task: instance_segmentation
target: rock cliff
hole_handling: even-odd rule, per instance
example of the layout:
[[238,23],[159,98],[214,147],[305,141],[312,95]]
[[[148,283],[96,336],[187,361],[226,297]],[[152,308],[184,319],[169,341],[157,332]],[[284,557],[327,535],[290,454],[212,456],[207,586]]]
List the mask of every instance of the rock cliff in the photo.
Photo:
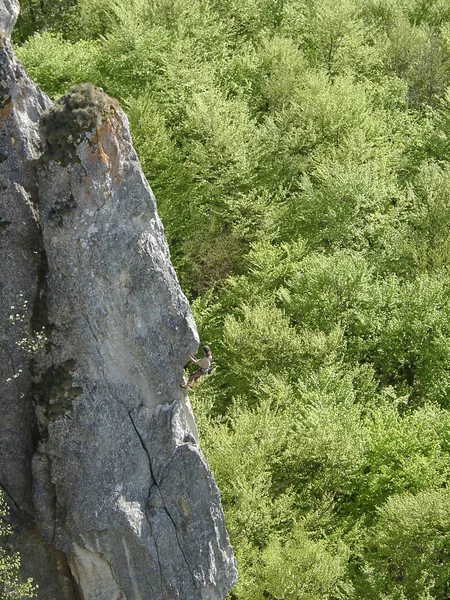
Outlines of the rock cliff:
[[39,133],[39,117],[51,103],[31,81],[15,58],[8,38],[18,13],[18,0],[0,1],[0,259],[2,266],[0,287],[0,485],[11,508],[11,515],[15,526],[14,545],[22,554],[25,576],[34,576],[40,585],[40,596],[45,599],[61,598],[71,600],[75,598],[74,588],[66,556],[52,545],[45,543],[37,529],[32,492],[31,461],[38,435],[38,431],[31,391],[32,374],[26,345],[41,329],[37,308],[40,304],[45,267],[42,239],[37,216],[38,195],[36,161],[43,151]]
[[5,265],[0,282],[1,304],[0,410],[1,414],[0,483],[11,506],[16,532],[14,540],[24,559],[24,571],[38,582],[41,600],[221,599],[236,580],[235,563],[224,526],[219,494],[197,443],[197,432],[189,403],[180,389],[183,366],[199,344],[191,313],[173,270],[153,195],[142,173],[130,138],[127,120],[116,101],[89,84],[76,87],[54,105],[33,84],[16,61],[8,38],[18,13],[16,1],[0,0],[0,257]]

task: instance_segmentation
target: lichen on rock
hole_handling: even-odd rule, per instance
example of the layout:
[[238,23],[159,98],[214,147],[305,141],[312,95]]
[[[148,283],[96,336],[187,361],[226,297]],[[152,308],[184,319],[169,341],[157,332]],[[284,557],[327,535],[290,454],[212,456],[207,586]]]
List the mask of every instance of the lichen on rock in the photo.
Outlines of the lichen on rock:
[[72,162],[78,162],[77,147],[84,139],[88,139],[96,129],[106,122],[118,108],[118,102],[106,94],[103,90],[88,83],[73,86],[68,93],[63,96],[43,115],[41,120],[46,149],[41,159],[43,164],[53,161],[66,166]]

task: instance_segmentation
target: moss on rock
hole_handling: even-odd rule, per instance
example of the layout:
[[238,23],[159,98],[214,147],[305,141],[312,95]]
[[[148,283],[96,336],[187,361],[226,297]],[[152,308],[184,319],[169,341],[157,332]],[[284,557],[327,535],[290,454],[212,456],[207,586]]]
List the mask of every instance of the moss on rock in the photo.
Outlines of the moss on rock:
[[52,160],[65,166],[78,160],[76,152],[77,146],[108,119],[109,115],[114,114],[118,107],[118,101],[108,96],[102,89],[89,84],[81,84],[74,87],[57,101],[51,108],[42,115],[41,120],[44,138],[46,143],[46,151],[40,160],[45,164]]
[[73,360],[68,360],[57,366],[50,367],[43,375],[40,381],[33,384],[33,389],[35,400],[38,404],[43,406],[48,420],[50,422],[55,420],[70,413],[72,409],[73,401],[81,395],[83,391],[81,387],[73,385],[73,378],[72,374],[77,363]]

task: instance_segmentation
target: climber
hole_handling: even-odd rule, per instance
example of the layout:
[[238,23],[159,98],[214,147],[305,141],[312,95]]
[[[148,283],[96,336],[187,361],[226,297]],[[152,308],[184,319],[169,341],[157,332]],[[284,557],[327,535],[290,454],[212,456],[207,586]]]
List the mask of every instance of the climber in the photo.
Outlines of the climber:
[[204,356],[199,359],[197,359],[191,356],[189,357],[190,361],[197,365],[199,368],[198,370],[191,374],[186,384],[181,385],[182,388],[186,388],[188,387],[192,389],[196,381],[202,376],[207,374],[211,372],[211,367],[213,359],[211,351],[209,346],[204,345],[203,350]]

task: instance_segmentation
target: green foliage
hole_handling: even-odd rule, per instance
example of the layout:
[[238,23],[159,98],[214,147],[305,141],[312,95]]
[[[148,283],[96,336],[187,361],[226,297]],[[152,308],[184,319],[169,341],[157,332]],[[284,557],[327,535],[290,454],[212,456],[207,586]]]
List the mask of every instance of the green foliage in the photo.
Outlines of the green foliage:
[[310,600],[331,600],[348,597],[349,586],[344,583],[346,567],[346,553],[345,548],[328,548],[325,541],[313,541],[300,523],[296,524],[288,538],[282,543],[279,538],[273,536],[261,557],[261,562],[258,569],[260,577],[253,598],[266,598],[268,593],[271,598],[277,599],[296,600],[301,597]]
[[0,600],[18,600],[36,597],[36,588],[30,578],[23,583],[20,578],[19,572],[21,561],[18,553],[12,553],[7,550],[7,541],[12,532],[6,521],[8,510],[2,494],[0,491]]
[[66,92],[69,87],[87,81],[96,82],[95,68],[90,67],[97,52],[97,45],[91,41],[81,40],[74,44],[67,44],[60,34],[46,32],[42,34],[38,34],[29,40],[26,45],[18,48],[17,52],[19,59],[26,64],[29,75],[41,85],[48,95],[55,98]]
[[73,0],[20,0],[20,13],[18,21],[14,31],[14,39],[22,43],[35,33],[47,30],[51,28],[58,31],[67,33],[71,31],[71,17],[76,11],[76,2]]
[[[276,480],[280,453],[284,452],[290,441],[290,435],[287,415],[280,412],[274,404],[262,403],[251,412],[237,406],[231,412],[230,421],[205,430],[205,445],[213,444],[210,456],[211,466],[220,485],[231,478],[232,486],[222,486],[222,500],[229,509],[227,523],[229,532],[238,551],[239,563],[247,576],[242,578],[235,591],[239,598],[264,598],[269,594],[275,598],[332,598],[342,597],[335,588],[343,583],[345,568],[345,551],[337,557],[333,555],[333,543],[314,538],[296,515],[295,495],[291,489],[280,490]],[[242,460],[235,460],[239,453]]]
[[[444,599],[448,597],[450,576],[450,525],[449,521],[450,509],[450,498],[447,490],[427,490],[416,494],[394,495],[380,508],[378,524],[371,531],[368,551],[370,591],[366,598],[378,598],[384,594],[392,598],[407,598],[412,600],[428,598]],[[386,578],[386,571],[390,576]]]
[[164,115],[158,105],[149,97],[142,96],[137,98],[129,97],[124,106],[131,124],[131,131],[134,144],[141,158],[141,166],[148,175],[155,189],[166,189],[170,187],[177,176],[177,168],[182,170],[183,165],[177,162],[177,154],[175,145],[170,135]]

